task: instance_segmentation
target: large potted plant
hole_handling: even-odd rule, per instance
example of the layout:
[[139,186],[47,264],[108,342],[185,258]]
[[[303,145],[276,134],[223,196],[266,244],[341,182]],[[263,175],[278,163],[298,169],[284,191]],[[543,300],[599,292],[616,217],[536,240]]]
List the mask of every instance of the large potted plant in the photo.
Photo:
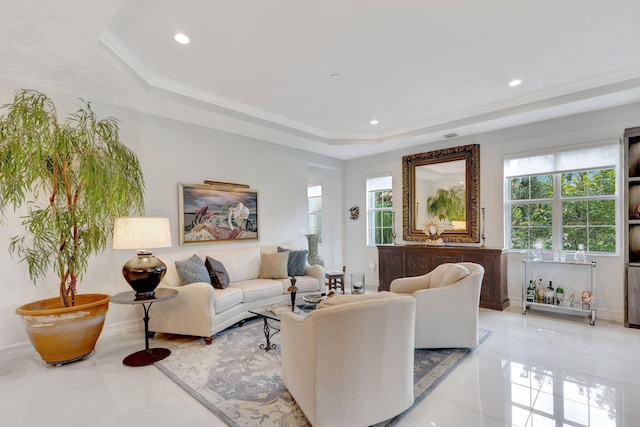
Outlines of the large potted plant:
[[60,124],[53,100],[40,92],[22,89],[15,93],[13,103],[1,106],[0,128],[0,221],[5,219],[4,213],[9,206],[15,210],[25,205],[27,213],[21,218],[25,233],[11,238],[10,249],[27,267],[30,279],[34,284],[52,271],[59,277],[59,297],[24,304],[15,311],[23,318],[30,340],[44,361],[56,365],[84,358],[93,350],[104,323],[110,295],[77,293],[77,284],[87,269],[89,257],[104,250],[112,229],[114,217],[143,212],[144,179],[136,155],[119,141],[118,121],[113,118],[98,120],[88,102],[83,101],[78,110]]

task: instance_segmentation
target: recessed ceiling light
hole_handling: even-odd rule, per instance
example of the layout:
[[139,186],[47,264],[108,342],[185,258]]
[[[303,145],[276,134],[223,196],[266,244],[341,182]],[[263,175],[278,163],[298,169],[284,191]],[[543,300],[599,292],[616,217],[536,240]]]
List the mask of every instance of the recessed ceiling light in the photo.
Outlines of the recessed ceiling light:
[[182,33],[177,33],[174,37],[175,41],[181,44],[188,44],[190,41],[189,37],[186,35]]
[[513,79],[515,80],[510,81],[508,85],[511,87],[514,87],[519,85],[523,82],[522,81],[518,79]]
[[374,119],[370,121],[370,124],[372,125],[376,125],[380,122],[378,120]]

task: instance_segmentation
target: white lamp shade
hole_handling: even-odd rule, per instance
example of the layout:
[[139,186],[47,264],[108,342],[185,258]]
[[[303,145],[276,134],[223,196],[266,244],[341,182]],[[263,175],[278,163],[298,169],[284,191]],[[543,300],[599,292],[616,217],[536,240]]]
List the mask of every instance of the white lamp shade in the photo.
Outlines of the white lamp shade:
[[116,218],[114,225],[112,243],[113,249],[137,249],[135,250],[168,247],[172,246],[169,218],[137,217],[125,217],[123,218]]

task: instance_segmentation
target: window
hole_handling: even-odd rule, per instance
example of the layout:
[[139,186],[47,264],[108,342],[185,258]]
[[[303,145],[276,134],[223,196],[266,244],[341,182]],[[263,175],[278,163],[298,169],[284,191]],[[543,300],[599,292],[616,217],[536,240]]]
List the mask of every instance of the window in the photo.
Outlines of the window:
[[322,234],[322,186],[319,184],[308,185],[308,234]]
[[367,241],[368,245],[389,244],[393,244],[394,240],[394,230],[392,194],[392,176],[381,176],[367,179],[367,220],[368,236]]
[[618,191],[619,146],[616,141],[597,146],[582,146],[565,152],[536,154],[527,157],[509,158],[505,160],[506,194],[506,236],[509,249],[531,249],[540,243],[545,250],[577,250],[579,244],[583,244],[588,252],[613,253],[617,252]]

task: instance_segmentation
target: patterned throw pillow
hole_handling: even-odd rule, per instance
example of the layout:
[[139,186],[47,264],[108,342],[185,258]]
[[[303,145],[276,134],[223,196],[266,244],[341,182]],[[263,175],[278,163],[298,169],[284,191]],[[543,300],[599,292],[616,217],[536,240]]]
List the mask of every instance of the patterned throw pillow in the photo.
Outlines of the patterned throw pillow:
[[179,261],[175,261],[176,269],[181,281],[182,285],[198,282],[203,282],[211,284],[210,276],[204,264],[198,255],[194,254],[192,257],[186,260]]
[[225,289],[229,284],[229,277],[225,267],[221,262],[212,258],[207,255],[205,263],[206,268],[210,276],[211,282],[214,288],[221,289]]
[[287,268],[288,274],[290,276],[304,276],[305,272],[306,258],[308,254],[308,250],[292,250],[280,247],[278,247],[278,252],[289,252],[289,256]]
[[272,254],[263,253],[261,259],[260,279],[280,279],[288,277],[287,271],[288,257],[289,256],[288,252],[279,252]]

